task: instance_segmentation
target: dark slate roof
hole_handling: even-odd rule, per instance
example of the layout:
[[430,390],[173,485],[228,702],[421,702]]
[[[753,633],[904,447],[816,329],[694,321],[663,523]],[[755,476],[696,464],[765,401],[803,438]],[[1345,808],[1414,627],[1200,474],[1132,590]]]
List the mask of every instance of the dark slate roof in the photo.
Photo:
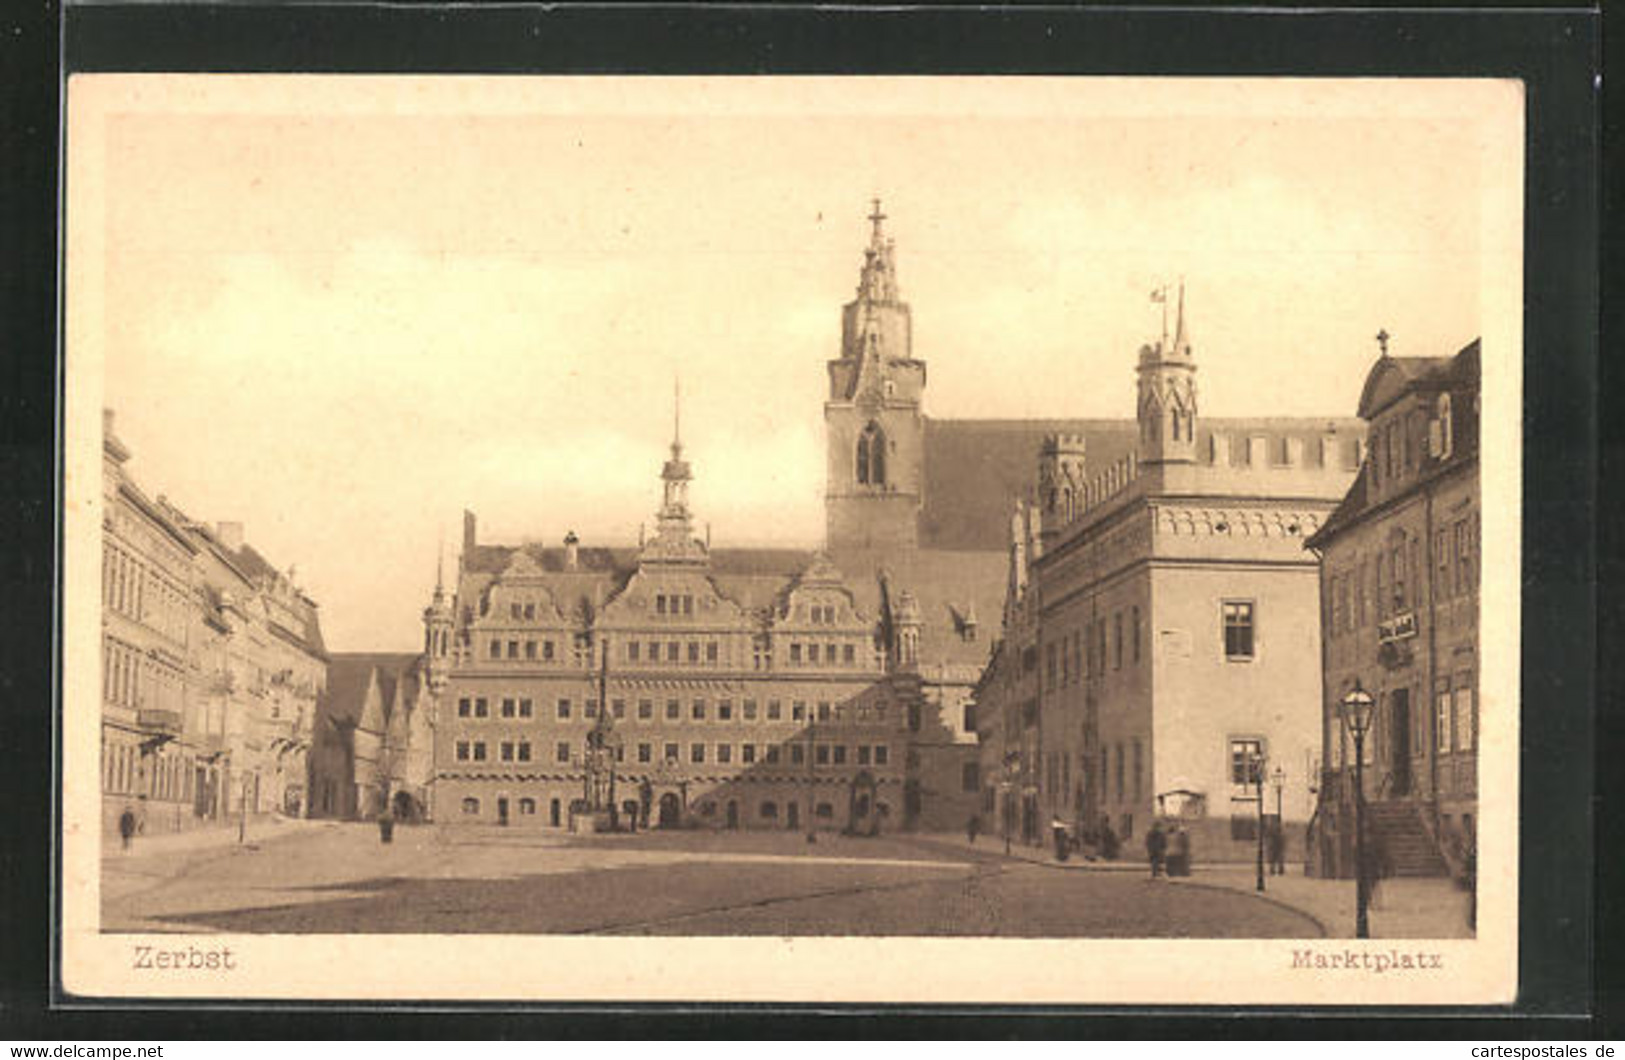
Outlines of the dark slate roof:
[[329,657],[326,688],[317,700],[317,716],[352,725],[359,721],[369,677],[375,669],[388,673],[395,673],[412,664],[418,656],[408,653],[335,653]]
[[937,420],[925,420],[923,497],[919,525],[920,547],[939,549],[1005,549],[1014,499],[1029,496],[1035,480],[1038,454],[1043,438],[1050,433],[1079,434],[1085,438],[1087,465],[1098,469],[1128,454],[1135,444],[1138,429],[1134,420]]
[[[987,662],[991,646],[999,631],[1009,562],[1006,551],[956,551],[922,550],[916,553],[901,587],[913,592],[919,605],[922,624],[919,657],[923,668],[939,663],[981,666]],[[968,626],[974,619],[974,633]]]
[[[1030,498],[1035,488],[1039,450],[1046,434],[1070,434],[1084,437],[1086,473],[1092,477],[1133,452],[1139,439],[1136,419],[1019,420],[925,420],[924,493],[919,523],[919,539],[921,548],[952,550],[1006,549],[1013,505],[1016,498]],[[1346,418],[1308,417],[1200,418],[1196,438],[1198,454],[1207,452],[1213,435],[1243,436],[1263,434],[1275,439],[1295,437],[1305,442],[1306,454],[1318,451],[1310,444],[1328,432],[1360,428],[1359,421]],[[1232,448],[1232,462],[1245,460],[1245,447]]]

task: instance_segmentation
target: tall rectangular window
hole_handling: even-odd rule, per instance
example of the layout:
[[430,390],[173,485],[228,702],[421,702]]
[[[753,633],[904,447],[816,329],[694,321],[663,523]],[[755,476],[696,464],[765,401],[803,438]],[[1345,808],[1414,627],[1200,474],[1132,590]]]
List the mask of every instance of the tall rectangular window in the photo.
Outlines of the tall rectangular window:
[[768,721],[779,721],[782,717],[782,703],[777,699],[768,701],[766,715]]
[[1452,717],[1452,695],[1447,682],[1440,682],[1436,688],[1435,715],[1435,748],[1437,753],[1444,754],[1450,752],[1452,741],[1451,727]]
[[665,760],[674,763],[679,761],[679,745],[674,742],[664,744],[664,754]]
[[666,702],[665,716],[667,720],[679,720],[681,716],[680,700],[671,699]]
[[570,744],[567,742],[557,742],[555,750],[555,755],[557,763],[569,763],[570,759]]
[[519,701],[519,717],[525,719],[533,718],[533,701],[529,698],[521,698]]
[[644,764],[652,763],[652,748],[651,744],[645,742],[638,745],[637,754],[637,762]]
[[641,699],[638,701],[637,714],[638,719],[643,721],[652,720],[653,716],[652,701],[648,699]]
[[1134,606],[1132,610],[1132,660],[1135,665],[1140,664],[1142,653],[1142,621],[1141,612],[1139,606]]
[[1113,670],[1121,669],[1123,658],[1123,618],[1121,610],[1113,614]]
[[1226,658],[1230,660],[1249,660],[1254,657],[1255,625],[1254,604],[1250,601],[1225,601],[1222,606],[1223,626],[1223,645]]
[[556,715],[559,720],[568,720],[571,716],[571,703],[569,699],[558,699],[556,707]]
[[1252,787],[1257,785],[1257,772],[1262,766],[1264,747],[1262,740],[1255,738],[1234,738],[1229,741],[1230,771],[1230,782],[1235,787]]
[[1455,744],[1457,751],[1471,751],[1475,745],[1476,727],[1476,714],[1474,708],[1474,694],[1471,673],[1459,673],[1456,678],[1456,687],[1454,691]]
[[691,744],[691,762],[695,764],[703,764],[706,758],[705,753],[705,744],[696,742]]

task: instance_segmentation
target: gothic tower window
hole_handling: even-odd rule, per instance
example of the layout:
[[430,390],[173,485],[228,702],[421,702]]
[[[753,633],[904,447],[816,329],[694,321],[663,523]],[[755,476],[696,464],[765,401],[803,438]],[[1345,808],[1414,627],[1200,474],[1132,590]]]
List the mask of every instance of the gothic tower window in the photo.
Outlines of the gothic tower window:
[[858,484],[884,485],[886,481],[885,468],[885,436],[877,424],[872,422],[866,426],[859,439],[856,456],[856,472]]

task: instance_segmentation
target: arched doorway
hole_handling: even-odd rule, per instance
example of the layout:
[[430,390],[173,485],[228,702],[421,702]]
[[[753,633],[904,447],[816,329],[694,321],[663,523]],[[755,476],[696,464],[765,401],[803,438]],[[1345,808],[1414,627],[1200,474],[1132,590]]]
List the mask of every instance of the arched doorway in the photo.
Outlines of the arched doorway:
[[658,827],[664,829],[677,828],[680,823],[680,800],[676,793],[667,792],[661,795],[658,804]]
[[398,822],[412,822],[417,819],[415,799],[406,791],[402,790],[395,793],[392,802],[393,815]]
[[789,802],[786,806],[786,826],[787,830],[798,830],[800,825],[799,818],[799,804],[795,802]]
[[873,774],[863,769],[852,781],[849,797],[849,810],[848,831],[855,835],[875,835],[880,830],[876,796],[877,786]]
[[731,830],[736,830],[739,826],[739,810],[737,801],[731,800],[727,803],[726,810],[726,827]]

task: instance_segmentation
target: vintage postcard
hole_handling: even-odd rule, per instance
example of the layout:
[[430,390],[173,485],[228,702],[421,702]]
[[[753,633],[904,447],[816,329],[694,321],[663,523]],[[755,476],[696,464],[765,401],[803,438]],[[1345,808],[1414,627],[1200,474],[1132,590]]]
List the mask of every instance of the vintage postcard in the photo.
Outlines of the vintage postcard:
[[1283,79],[442,77],[85,75],[67,85],[62,982],[73,997],[1124,1004],[1415,1004],[1508,1002],[1516,995],[1523,88],[1517,81]]

